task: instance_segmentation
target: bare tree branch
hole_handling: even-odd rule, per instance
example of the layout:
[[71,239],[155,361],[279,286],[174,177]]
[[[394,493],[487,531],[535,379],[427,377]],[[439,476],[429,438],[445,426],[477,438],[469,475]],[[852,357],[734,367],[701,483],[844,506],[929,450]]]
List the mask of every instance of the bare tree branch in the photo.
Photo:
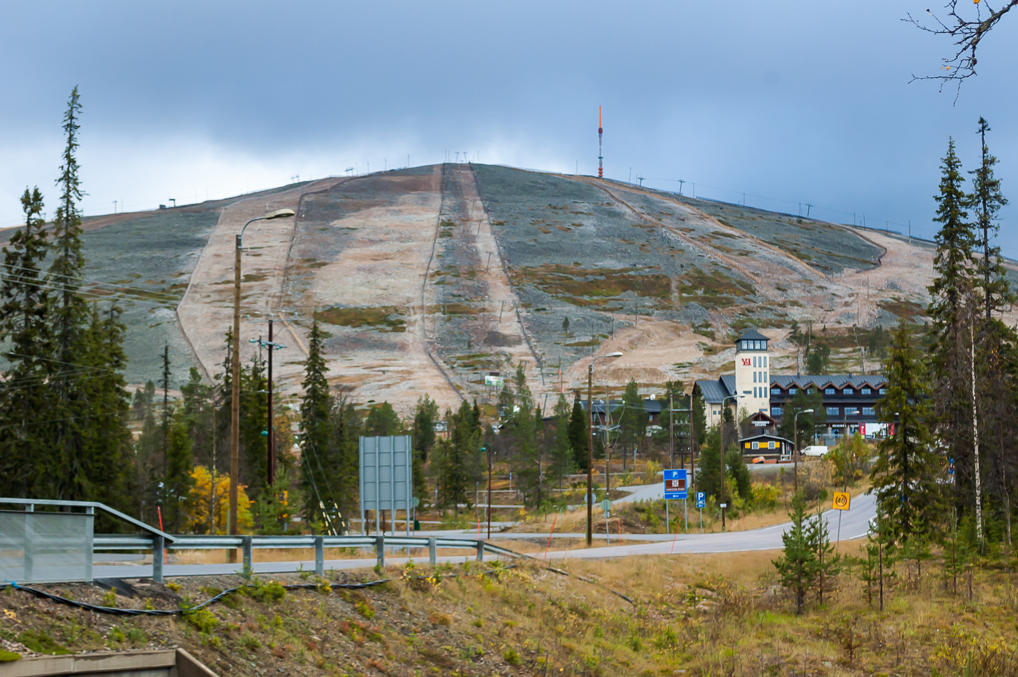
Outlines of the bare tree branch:
[[945,13],[941,16],[927,9],[927,17],[921,20],[916,18],[910,13],[902,20],[923,31],[938,35],[950,36],[954,43],[955,49],[954,54],[943,59],[942,72],[934,75],[912,75],[912,80],[940,80],[940,90],[949,82],[956,82],[959,90],[962,82],[976,74],[977,50],[982,40],[1007,13],[1018,5],[1018,0],[1007,0],[1001,8],[994,11],[989,2],[973,1],[974,10],[959,9],[959,0],[949,0],[945,6]]

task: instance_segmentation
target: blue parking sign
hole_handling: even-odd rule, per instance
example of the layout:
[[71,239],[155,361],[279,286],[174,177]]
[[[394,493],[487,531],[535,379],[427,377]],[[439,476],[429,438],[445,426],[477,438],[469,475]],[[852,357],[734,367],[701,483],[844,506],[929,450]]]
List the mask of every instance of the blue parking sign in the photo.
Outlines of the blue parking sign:
[[666,500],[685,500],[687,497],[687,473],[686,469],[671,469],[663,471],[664,477],[664,496]]
[[703,509],[705,506],[705,492],[696,492],[696,507],[699,509]]

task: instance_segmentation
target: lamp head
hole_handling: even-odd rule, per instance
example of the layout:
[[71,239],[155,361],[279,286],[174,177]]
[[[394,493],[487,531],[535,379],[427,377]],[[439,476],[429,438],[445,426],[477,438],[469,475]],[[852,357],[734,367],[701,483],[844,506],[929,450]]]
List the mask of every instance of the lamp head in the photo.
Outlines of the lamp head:
[[811,409],[807,409],[801,410],[801,412],[799,413],[806,414],[810,414],[814,413],[814,409],[810,408]]
[[294,209],[284,208],[282,209],[276,210],[267,214],[262,218],[266,220],[291,217],[295,215]]

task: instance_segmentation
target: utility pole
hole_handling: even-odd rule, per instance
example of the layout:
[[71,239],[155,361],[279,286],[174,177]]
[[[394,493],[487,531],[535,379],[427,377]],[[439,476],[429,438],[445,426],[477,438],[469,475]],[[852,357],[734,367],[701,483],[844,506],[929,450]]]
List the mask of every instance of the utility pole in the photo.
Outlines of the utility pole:
[[682,196],[683,185],[686,181],[683,179],[678,179],[677,181],[679,184],[679,196]]
[[673,395],[671,391],[669,391],[669,444],[670,468],[674,468],[674,416]]
[[487,508],[487,539],[490,540],[491,535],[492,483],[492,450],[488,450],[486,446],[482,446],[482,452],[485,452],[487,456],[488,466]]
[[690,443],[691,483],[695,484],[695,449],[696,447],[694,435],[693,412],[693,393],[691,389],[689,396],[689,410],[688,419]]

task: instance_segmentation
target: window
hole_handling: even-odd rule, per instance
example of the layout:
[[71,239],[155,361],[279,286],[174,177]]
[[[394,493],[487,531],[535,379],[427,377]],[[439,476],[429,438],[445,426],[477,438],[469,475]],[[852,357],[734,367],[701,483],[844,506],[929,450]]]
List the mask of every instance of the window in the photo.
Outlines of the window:
[[781,391],[780,387],[772,387],[769,392],[773,395],[780,395]]
[[771,409],[771,415],[777,417],[777,416],[781,416],[783,411],[783,407],[779,406],[772,406]]
[[875,416],[875,408],[873,407],[863,407],[862,410],[864,416]]
[[763,365],[766,369],[767,365],[767,358],[766,354],[763,358]]
[[886,393],[886,388],[881,387],[880,389],[879,387],[879,394],[881,395],[885,395]]
[[863,387],[860,391],[860,393],[864,395],[868,395],[872,394],[872,389],[869,387]]
[[847,387],[843,389],[843,394],[847,395],[851,395],[855,393],[852,387]]
[[826,387],[824,391],[825,394],[832,395],[836,394],[836,389],[833,387]]
[[753,441],[751,447],[754,450],[759,448],[759,442],[757,441]]
[[790,395],[793,395],[797,393],[797,388],[795,387],[790,387],[788,391],[789,396]]
[[828,416],[838,416],[840,413],[840,407],[827,407],[826,412]]

